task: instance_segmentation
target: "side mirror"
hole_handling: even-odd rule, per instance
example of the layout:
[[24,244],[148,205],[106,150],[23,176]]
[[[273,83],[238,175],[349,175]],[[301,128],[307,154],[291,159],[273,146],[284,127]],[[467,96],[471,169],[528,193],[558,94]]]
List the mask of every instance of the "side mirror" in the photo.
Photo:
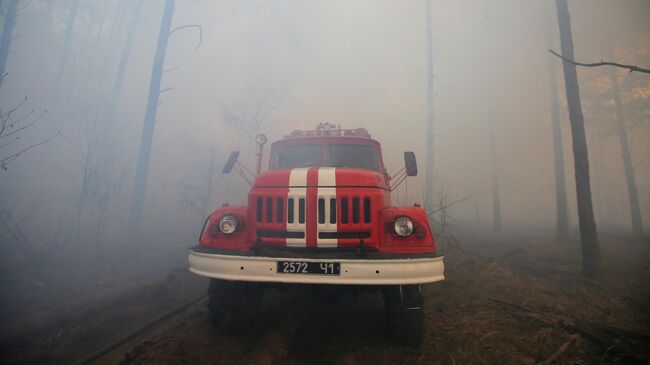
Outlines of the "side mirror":
[[409,152],[404,152],[405,168],[407,177],[408,176],[417,176],[417,165],[416,158],[414,152],[413,152],[407,151]]
[[227,174],[231,172],[237,160],[240,153],[239,151],[232,151],[222,171],[222,173]]

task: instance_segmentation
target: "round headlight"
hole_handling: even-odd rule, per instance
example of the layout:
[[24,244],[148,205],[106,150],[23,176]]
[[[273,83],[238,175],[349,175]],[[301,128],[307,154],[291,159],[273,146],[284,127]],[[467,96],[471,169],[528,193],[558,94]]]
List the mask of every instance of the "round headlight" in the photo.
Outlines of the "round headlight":
[[400,236],[406,236],[410,235],[413,231],[414,225],[413,227],[413,223],[411,219],[405,216],[400,216],[395,219],[394,228],[396,233]]
[[220,219],[219,224],[219,230],[225,234],[230,234],[234,233],[237,229],[238,225],[237,219],[234,216],[230,215],[225,215]]

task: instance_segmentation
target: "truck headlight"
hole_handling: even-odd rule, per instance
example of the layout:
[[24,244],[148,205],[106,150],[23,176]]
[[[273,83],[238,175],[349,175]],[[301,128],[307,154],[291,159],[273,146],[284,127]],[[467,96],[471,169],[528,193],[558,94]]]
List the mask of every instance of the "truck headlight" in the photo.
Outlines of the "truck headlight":
[[219,228],[222,233],[226,234],[230,234],[234,233],[237,230],[238,224],[237,218],[232,215],[225,215],[220,219],[219,224]]
[[404,237],[409,235],[412,234],[414,228],[413,223],[411,219],[405,216],[400,216],[395,219],[394,227],[396,234],[397,234]]

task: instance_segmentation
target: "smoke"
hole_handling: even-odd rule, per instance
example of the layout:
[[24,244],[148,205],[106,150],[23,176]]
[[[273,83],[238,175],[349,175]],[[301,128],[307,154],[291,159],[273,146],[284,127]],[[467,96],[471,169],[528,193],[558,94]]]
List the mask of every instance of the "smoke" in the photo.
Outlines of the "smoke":
[[[402,151],[415,151],[423,172],[426,148],[426,25],[424,1],[266,1],[178,1],[171,26],[201,24],[203,41],[197,49],[198,35],[195,29],[182,29],[170,37],[159,105],[145,203],[145,228],[147,239],[164,245],[185,247],[193,242],[204,218],[201,199],[207,198],[213,208],[226,201],[232,204],[244,204],[248,186],[236,175],[219,176],[220,165],[232,149],[241,149],[244,163],[254,167],[254,146],[247,136],[227,122],[228,109],[246,104],[252,90],[268,90],[281,101],[265,115],[261,130],[272,142],[295,129],[311,129],[321,122],[332,122],[346,128],[364,127],[382,144],[386,167],[394,173],[403,166]],[[46,118],[27,132],[24,140],[37,141],[60,131],[61,136],[25,154],[0,175],[1,209],[29,213],[27,236],[40,247],[56,243],[65,247],[72,238],[84,184],[84,153],[92,152],[89,199],[82,204],[78,242],[111,246],[123,238],[153,58],[163,3],[145,1],[138,21],[115,121],[105,126],[112,87],[133,6],[131,2],[81,2],[60,87],[56,83],[69,3],[27,2],[19,13],[7,66],[8,75],[0,91],[0,104],[4,111],[28,95],[28,109],[47,110]],[[546,23],[557,40],[557,26],[551,2],[490,1],[433,1],[433,27],[435,114],[435,195],[453,201],[471,197],[449,208],[449,213],[462,228],[490,224],[492,217],[490,131],[495,135],[495,155],[505,230],[535,227],[552,230],[555,220],[552,136],[548,95]],[[613,2],[571,1],[571,5],[577,59],[591,61],[611,57],[643,65],[650,48],[649,4],[644,1]],[[603,71],[580,69],[592,170],[592,182],[597,222],[602,229],[625,230],[629,228],[629,211],[618,141],[604,130],[615,122],[613,109],[590,107],[602,102],[591,94],[601,85]],[[630,139],[645,226],[650,226],[650,179],[647,111],[649,94],[635,94],[628,88],[630,104]],[[563,110],[564,148],[571,226],[576,227],[575,194],[568,120]],[[397,193],[403,203],[422,202],[423,179],[413,177]],[[630,74],[621,77],[629,84],[648,85],[647,75]],[[218,166],[214,175],[209,171],[214,158]]]

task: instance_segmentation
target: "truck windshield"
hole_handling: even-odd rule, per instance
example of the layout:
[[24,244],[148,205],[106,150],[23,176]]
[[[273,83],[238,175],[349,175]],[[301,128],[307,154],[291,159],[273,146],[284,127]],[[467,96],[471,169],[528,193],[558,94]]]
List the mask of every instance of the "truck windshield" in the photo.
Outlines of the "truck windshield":
[[305,167],[341,167],[365,169],[381,172],[381,165],[378,152],[374,147],[365,145],[343,144],[332,144],[328,145],[314,144],[309,145],[296,145],[283,147],[275,149],[271,157],[270,170],[287,169]]

